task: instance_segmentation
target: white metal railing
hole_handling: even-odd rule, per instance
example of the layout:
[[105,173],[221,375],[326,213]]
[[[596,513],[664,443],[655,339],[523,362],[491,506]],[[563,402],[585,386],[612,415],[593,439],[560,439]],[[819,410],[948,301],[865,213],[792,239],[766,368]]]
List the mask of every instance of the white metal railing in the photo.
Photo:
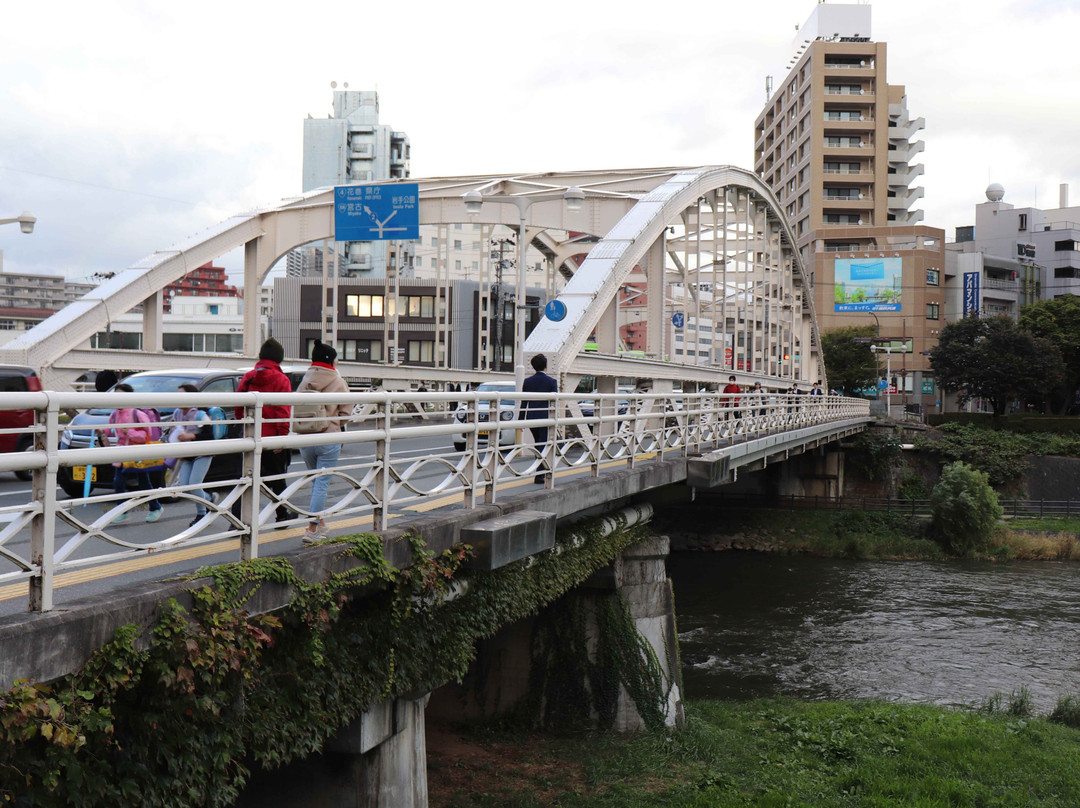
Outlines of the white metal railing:
[[[351,529],[385,529],[390,519],[412,510],[494,503],[509,489],[541,476],[547,489],[557,486],[556,474],[573,478],[575,471],[596,477],[612,466],[626,468],[661,459],[671,451],[682,455],[828,422],[869,416],[868,401],[834,396],[738,394],[706,393],[523,394],[518,392],[285,394],[233,393],[162,393],[152,394],[40,392],[4,394],[4,408],[35,410],[35,421],[33,451],[0,454],[0,472],[32,471],[32,484],[25,503],[0,507],[0,585],[29,581],[31,610],[52,609],[54,577],[62,572],[172,549],[226,540],[239,541],[239,558],[250,559],[260,555],[260,537],[275,527],[275,509],[285,505],[296,515],[284,525],[299,527],[321,518]],[[134,404],[158,409],[221,406],[233,424],[233,434],[220,439],[119,447],[112,445],[104,415],[73,430],[98,435],[89,448],[58,449],[63,433],[74,428],[61,422],[61,412],[105,410]],[[113,463],[214,455],[231,473],[209,477],[202,485],[181,486],[167,480],[160,488],[114,493],[111,485],[94,492],[96,469],[111,472]],[[264,419],[262,406],[319,401],[351,404],[354,413],[345,432],[261,436],[264,424],[284,422]],[[300,469],[267,478],[261,475],[260,460],[263,452],[340,443],[344,447],[337,467],[321,470]],[[199,487],[212,496],[204,518],[182,528],[158,524],[140,530],[118,518],[160,499],[175,500],[195,512]],[[308,510],[311,483],[324,473],[332,478],[325,504],[317,513]],[[522,401],[554,401],[547,418],[522,421]],[[547,444],[532,443],[530,427],[549,427]],[[57,490],[64,483],[69,499]]]

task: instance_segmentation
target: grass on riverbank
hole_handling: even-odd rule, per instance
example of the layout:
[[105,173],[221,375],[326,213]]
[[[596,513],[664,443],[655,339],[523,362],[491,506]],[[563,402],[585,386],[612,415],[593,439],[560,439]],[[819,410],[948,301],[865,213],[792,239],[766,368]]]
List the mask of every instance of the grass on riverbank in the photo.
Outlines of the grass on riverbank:
[[[941,560],[947,558],[940,546],[927,536],[928,518],[884,511],[740,508],[726,508],[722,511],[689,516],[681,514],[678,524],[664,524],[662,519],[656,522],[658,530],[681,538],[676,547],[705,549],[711,546],[726,549],[725,541],[736,535],[741,546],[830,557],[888,560]],[[1039,519],[1010,519],[997,527],[989,549],[973,558],[996,560],[1061,560],[1080,561],[1080,517],[1048,517]]]
[[478,731],[442,744],[436,737],[429,744],[429,788],[432,808],[580,806],[694,808],[709,806],[860,806],[1040,806],[1044,808],[1072,808],[1080,803],[1080,730],[1037,719],[924,706],[863,702],[831,703],[763,700],[748,702],[695,702],[687,707],[687,725],[683,731],[620,736],[604,734],[575,738],[500,736]]

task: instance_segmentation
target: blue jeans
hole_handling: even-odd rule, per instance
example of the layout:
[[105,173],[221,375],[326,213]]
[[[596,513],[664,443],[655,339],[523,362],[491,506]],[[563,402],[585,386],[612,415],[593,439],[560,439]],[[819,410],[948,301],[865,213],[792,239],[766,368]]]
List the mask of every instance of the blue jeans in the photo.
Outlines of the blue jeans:
[[[114,493],[127,493],[127,480],[129,475],[136,483],[135,490],[144,489],[150,491],[154,490],[154,486],[148,471],[144,469],[126,469],[122,467],[114,467]],[[162,505],[157,499],[149,500],[148,508],[152,511],[162,509]]]
[[[329,444],[331,445],[311,446],[301,447],[299,451],[308,469],[329,469],[337,465],[341,449],[341,444]],[[316,514],[324,508],[330,476],[325,474],[318,474],[312,484],[312,491],[309,509],[312,513]],[[312,520],[318,520],[317,515]]]
[[[191,458],[184,458],[180,460],[180,466],[177,478],[177,484],[182,486],[189,485],[200,485],[204,480],[212,460],[212,456],[209,455]],[[203,500],[210,500],[204,489],[193,489],[190,493]],[[196,503],[196,515],[201,517],[207,513],[206,506],[201,503]]]

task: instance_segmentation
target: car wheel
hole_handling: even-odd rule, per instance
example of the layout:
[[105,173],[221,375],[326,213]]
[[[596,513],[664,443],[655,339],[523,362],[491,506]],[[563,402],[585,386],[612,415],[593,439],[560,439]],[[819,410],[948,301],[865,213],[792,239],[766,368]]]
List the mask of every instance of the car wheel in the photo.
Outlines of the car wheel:
[[462,442],[456,442],[456,440],[453,444],[454,450],[457,452],[464,452],[466,448],[466,443]]
[[78,498],[83,496],[84,484],[82,481],[77,481],[72,478],[70,468],[65,466],[58,469],[57,474],[57,483],[64,492],[68,498]]
[[[32,436],[24,436],[18,440],[16,447],[16,451],[23,452],[33,451],[34,445]],[[17,479],[24,482],[32,480],[33,471],[23,469],[15,472]]]

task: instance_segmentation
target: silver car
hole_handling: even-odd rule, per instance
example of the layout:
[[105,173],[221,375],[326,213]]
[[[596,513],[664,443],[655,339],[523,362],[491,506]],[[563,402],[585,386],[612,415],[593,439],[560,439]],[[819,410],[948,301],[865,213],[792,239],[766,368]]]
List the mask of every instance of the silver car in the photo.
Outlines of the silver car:
[[[479,385],[474,392],[483,393],[513,393],[517,391],[514,382],[487,382]],[[517,413],[516,400],[503,399],[498,402],[498,421],[514,421]],[[477,415],[481,424],[495,420],[492,410],[493,400],[482,400],[477,403]],[[515,429],[504,429],[498,431],[497,444],[511,446],[515,443]],[[456,409],[454,417],[456,422],[464,424],[469,422],[468,404],[463,403]],[[466,447],[467,432],[455,438],[453,443],[455,451],[464,451]],[[478,433],[478,443],[487,444],[491,430],[481,429]]]

